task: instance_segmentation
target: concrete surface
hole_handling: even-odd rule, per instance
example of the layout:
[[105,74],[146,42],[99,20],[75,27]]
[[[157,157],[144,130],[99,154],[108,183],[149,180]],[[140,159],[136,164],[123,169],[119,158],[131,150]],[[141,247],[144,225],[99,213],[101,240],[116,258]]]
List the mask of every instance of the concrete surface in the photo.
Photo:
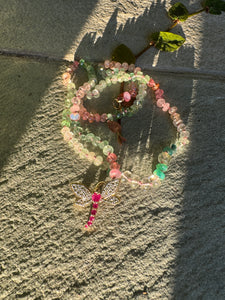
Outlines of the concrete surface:
[[[102,1],[32,1],[0,0],[0,52],[15,54],[0,57],[1,72],[0,77],[0,200],[1,206],[0,263],[0,299],[179,299],[225,299],[225,238],[224,199],[225,189],[224,178],[225,118],[225,69],[225,22],[224,13],[220,16],[201,14],[176,27],[173,32],[182,34],[187,40],[184,46],[176,53],[161,53],[151,48],[136,63],[159,81],[170,102],[177,106],[191,133],[191,142],[185,152],[172,161],[167,177],[159,191],[152,192],[136,189],[130,189],[128,185],[122,185],[119,192],[122,200],[115,208],[105,205],[101,205],[96,223],[98,230],[89,235],[81,231],[88,215],[88,210],[78,211],[73,208],[74,198],[68,184],[72,180],[96,184],[102,175],[89,163],[76,157],[63,141],[60,132],[60,123],[63,106],[64,90],[61,83],[61,75],[67,64],[59,59],[73,60],[74,55],[99,62],[110,56],[111,50],[120,43],[124,43],[137,53],[146,45],[148,34],[159,29],[165,30],[170,24],[165,12],[171,5],[170,1]],[[142,176],[148,174],[158,150],[175,136],[168,121],[157,109],[153,110],[150,98],[138,115],[123,122],[123,133],[127,138],[127,144],[119,151],[122,168],[130,169]],[[200,9],[199,1],[182,1],[192,12]],[[36,55],[36,59],[15,57],[22,53]],[[99,134],[107,134],[102,127]],[[47,60],[42,57],[50,57],[56,60]]]

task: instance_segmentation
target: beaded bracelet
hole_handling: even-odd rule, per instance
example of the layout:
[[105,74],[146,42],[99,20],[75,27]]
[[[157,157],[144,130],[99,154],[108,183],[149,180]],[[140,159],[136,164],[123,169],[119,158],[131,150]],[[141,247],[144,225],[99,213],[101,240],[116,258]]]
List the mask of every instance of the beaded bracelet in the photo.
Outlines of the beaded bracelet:
[[[87,129],[82,128],[82,124],[79,121],[81,112],[83,121],[86,111],[83,105],[83,99],[90,91],[94,97],[99,97],[99,84],[96,77],[92,77],[90,81],[85,83],[76,91],[75,86],[71,79],[74,72],[80,63],[74,62],[63,76],[63,80],[68,90],[67,97],[65,103],[66,108],[63,112],[62,130],[61,131],[66,141],[78,152],[81,158],[86,158],[97,166],[101,166],[105,168],[108,166],[110,170],[109,175],[112,180],[106,184],[101,182],[96,186],[95,190],[91,192],[84,186],[78,183],[74,183],[71,185],[77,199],[76,204],[82,206],[92,203],[92,208],[90,216],[85,228],[89,230],[94,221],[100,199],[104,201],[109,201],[114,204],[118,203],[117,193],[121,179],[125,180],[135,186],[139,186],[143,188],[157,188],[165,178],[165,173],[168,169],[169,163],[175,153],[180,151],[183,147],[189,143],[189,133],[180,117],[175,106],[171,107],[169,103],[165,101],[164,91],[158,87],[161,87],[154,80],[147,75],[144,76],[140,68],[135,68],[134,65],[129,66],[126,62],[122,64],[106,60],[103,69],[106,75],[105,78],[106,85],[110,86],[109,79],[112,84],[116,82],[138,81],[143,91],[147,94],[145,86],[153,90],[156,106],[169,114],[173,124],[177,128],[178,137],[175,143],[164,148],[158,156],[158,163],[152,174],[143,180],[136,179],[136,175],[132,175],[130,171],[120,172],[120,166],[117,161],[117,157],[112,146],[106,141],[102,141]],[[106,158],[105,163],[102,156],[88,150],[82,143],[83,141],[90,142],[96,148],[100,148]],[[107,113],[100,115],[94,117],[97,122],[112,122],[111,117]],[[143,96],[136,100],[131,107],[135,106],[142,107]],[[127,70],[135,72],[126,73]],[[77,115],[77,117],[70,116],[72,114]],[[94,92],[96,89],[98,93]]]

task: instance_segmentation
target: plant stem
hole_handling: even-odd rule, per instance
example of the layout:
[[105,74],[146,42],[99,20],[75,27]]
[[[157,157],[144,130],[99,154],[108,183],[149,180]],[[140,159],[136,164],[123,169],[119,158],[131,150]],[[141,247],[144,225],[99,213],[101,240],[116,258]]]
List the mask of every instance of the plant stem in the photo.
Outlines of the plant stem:
[[177,24],[178,26],[179,20],[177,20],[166,30],[169,31],[175,27]]
[[[151,47],[155,44],[153,42],[149,42],[151,43],[141,51],[135,56],[136,60],[138,58]],[[169,31],[179,24],[179,20],[177,20],[167,29],[167,33]],[[188,15],[188,18],[196,15],[206,10],[204,8],[196,12],[192,13]]]
[[198,11],[188,15],[188,18],[196,15],[206,10],[204,8]]
[[153,46],[153,45],[152,41],[151,43],[136,55],[135,56],[136,60],[138,58],[151,47]]

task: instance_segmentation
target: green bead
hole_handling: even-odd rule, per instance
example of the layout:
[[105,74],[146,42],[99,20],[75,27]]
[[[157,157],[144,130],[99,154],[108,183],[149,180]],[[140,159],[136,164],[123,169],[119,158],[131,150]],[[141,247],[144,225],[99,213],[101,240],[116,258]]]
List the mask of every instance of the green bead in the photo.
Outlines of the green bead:
[[65,102],[65,104],[66,108],[70,108],[71,106],[71,100],[70,99],[66,99]]
[[109,69],[107,69],[106,72],[107,76],[111,77],[112,75],[112,71]]
[[157,170],[154,170],[153,174],[158,176],[161,180],[164,180],[165,178],[165,174],[161,171],[159,169],[155,169]]
[[100,145],[98,145],[100,149],[102,149],[109,144],[109,142],[105,140],[100,143],[98,144]]
[[111,80],[112,82],[112,84],[116,84],[118,80],[117,81],[117,76],[115,75],[113,75]]
[[112,114],[107,114],[107,119],[112,121],[113,119],[113,118]]
[[71,113],[70,110],[65,109],[64,111],[63,109],[62,116],[64,117],[68,117],[70,114]]
[[175,146],[177,145],[173,144],[170,146],[173,152],[176,152],[177,147]]
[[81,67],[85,62],[85,60],[84,59],[80,59],[79,64],[80,62]]
[[90,133],[86,135],[86,139],[88,142],[92,142],[94,139],[95,135],[92,133]]
[[101,80],[99,83],[99,85],[100,85],[104,88],[102,89],[106,88],[107,85],[105,80]]
[[168,170],[168,166],[165,164],[157,164],[156,167],[157,169],[163,172],[167,171]]
[[165,147],[163,150],[163,152],[167,152],[170,156],[171,155],[173,154],[173,150],[169,147]]
[[86,135],[82,134],[81,136],[80,134],[80,140],[82,141],[86,141]]
[[95,146],[95,147],[99,145],[100,141],[100,137],[96,136],[95,135],[92,141],[93,146]]
[[67,97],[68,99],[72,99],[75,95],[74,96],[74,91],[70,90],[69,92],[68,90]]
[[75,84],[72,82],[71,82],[67,84],[67,89],[70,90],[76,89],[75,88]]
[[107,77],[105,80],[105,81],[107,85],[107,86],[111,86],[112,84],[112,83],[110,79],[110,78]]
[[62,127],[66,126],[69,127],[70,127],[70,121],[68,120],[63,120],[61,123]]

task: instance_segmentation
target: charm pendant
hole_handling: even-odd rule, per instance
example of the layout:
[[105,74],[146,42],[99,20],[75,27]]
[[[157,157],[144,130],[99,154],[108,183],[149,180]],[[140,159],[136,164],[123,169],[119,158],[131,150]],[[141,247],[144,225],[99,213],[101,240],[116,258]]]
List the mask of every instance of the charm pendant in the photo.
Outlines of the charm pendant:
[[99,182],[96,186],[93,192],[83,185],[78,183],[73,183],[72,182],[71,187],[76,197],[76,201],[75,204],[82,207],[85,207],[91,204],[91,210],[90,215],[88,221],[85,226],[86,229],[89,229],[92,225],[95,219],[97,212],[98,207],[100,202],[105,201],[114,205],[120,202],[120,198],[116,195],[118,191],[120,183],[120,179],[115,179],[111,181],[106,183],[104,182]]

